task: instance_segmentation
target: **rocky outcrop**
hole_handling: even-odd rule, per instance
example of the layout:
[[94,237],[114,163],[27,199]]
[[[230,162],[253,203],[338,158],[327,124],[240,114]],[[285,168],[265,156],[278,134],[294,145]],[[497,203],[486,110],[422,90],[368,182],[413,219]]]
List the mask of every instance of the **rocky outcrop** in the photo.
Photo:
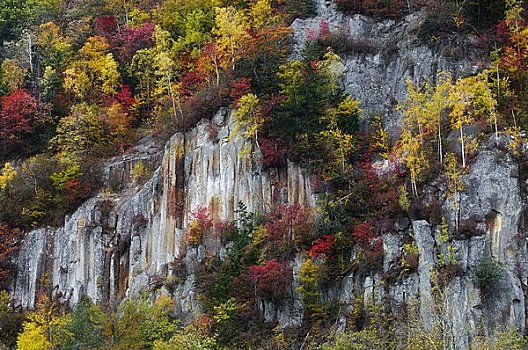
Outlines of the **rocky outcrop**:
[[[501,139],[497,141],[493,137],[481,150],[471,165],[469,172],[461,177],[465,187],[460,193],[448,195],[441,212],[449,224],[449,239],[443,236],[440,225],[423,220],[415,220],[407,232],[389,233],[384,236],[384,278],[377,274],[368,278],[368,284],[373,290],[369,295],[377,295],[380,300],[384,300],[396,311],[413,299],[419,300],[419,315],[423,326],[427,329],[441,323],[446,331],[447,340],[453,349],[467,349],[471,340],[477,335],[489,336],[492,331],[512,328],[524,331],[526,319],[525,290],[528,275],[526,265],[527,252],[526,240],[521,229],[524,201],[521,193],[518,164],[509,153],[505,151],[507,140]],[[400,274],[399,278],[387,280],[394,266],[399,266],[404,249],[402,241],[406,235],[411,235],[419,251],[419,263],[413,274]],[[485,260],[497,261],[502,267],[500,282],[492,291],[484,291],[479,288],[475,274],[478,265]],[[441,270],[441,259],[447,260],[453,270]],[[458,231],[454,225],[455,221],[459,223]],[[456,195],[459,205],[454,204]]]
[[134,185],[130,174],[137,162],[162,158],[151,147],[149,157],[142,153],[112,161],[106,168],[107,184],[116,176],[127,185],[122,192],[110,194],[108,188],[85,203],[65,221],[64,226],[58,229],[39,229],[28,233],[17,261],[18,268],[12,291],[14,301],[24,307],[33,307],[35,300],[35,293],[39,285],[51,285],[55,295],[65,302],[76,303],[83,294],[96,301],[116,304],[125,297],[136,295],[164,279],[177,273],[174,261],[183,261],[183,282],[175,288],[174,299],[183,319],[191,319],[199,305],[195,301],[194,272],[209,251],[218,256],[223,248],[213,243],[191,248],[185,246],[185,232],[191,211],[200,206],[207,207],[212,219],[233,220],[238,202],[244,203],[250,212],[261,213],[268,212],[275,203],[299,203],[314,206],[315,199],[309,179],[298,166],[291,163],[281,169],[264,169],[254,157],[240,155],[250,141],[230,135],[233,120],[229,109],[220,111],[211,121],[204,120],[189,132],[175,134],[165,146],[161,164],[143,186]]
[[341,35],[342,40],[350,40],[352,49],[341,57],[343,61],[343,75],[342,84],[346,92],[360,101],[360,105],[363,110],[364,125],[372,116],[380,116],[384,118],[384,125],[393,141],[399,136],[401,129],[401,115],[396,107],[406,97],[406,81],[409,77],[414,84],[426,80],[434,82],[439,71],[448,71],[455,77],[473,74],[484,67],[486,60],[485,55],[479,55],[480,51],[475,44],[477,38],[457,35],[433,45],[421,41],[417,36],[418,31],[427,16],[424,12],[417,12],[407,16],[401,21],[386,20],[380,21],[357,14],[352,16],[345,16],[337,11],[332,1],[316,0],[318,16],[304,20],[298,19],[293,22],[295,48],[294,57],[300,57],[304,46],[311,36],[317,37],[321,22],[326,22],[331,33]]
[[[111,161],[105,169],[107,189],[87,201],[57,229],[43,228],[28,232],[16,262],[17,272],[11,291],[14,301],[24,308],[33,308],[37,291],[43,286],[51,286],[54,296],[65,303],[75,304],[83,294],[96,301],[116,305],[124,298],[138,295],[144,290],[163,290],[169,278],[174,278],[171,291],[176,311],[184,322],[193,319],[201,311],[195,284],[197,270],[208,256],[225,256],[226,248],[218,240],[206,239],[199,246],[187,246],[185,236],[190,214],[198,206],[205,206],[213,219],[235,220],[237,203],[243,202],[252,213],[267,213],[276,203],[299,203],[315,207],[317,198],[308,175],[291,162],[282,168],[263,169],[257,152],[250,156],[244,155],[250,141],[230,136],[233,121],[230,109],[223,109],[211,121],[205,119],[187,133],[175,133],[163,148],[150,141],[144,143],[128,155]],[[372,299],[385,303],[397,313],[412,299],[419,300],[419,318],[427,330],[439,321],[449,329],[449,340],[453,349],[465,349],[476,334],[487,334],[495,328],[515,327],[524,330],[526,320],[525,299],[528,271],[528,254],[523,229],[524,205],[518,163],[509,153],[503,151],[505,140],[490,140],[474,159],[467,174],[462,176],[465,190],[448,196],[441,181],[431,185],[430,192],[445,199],[441,212],[450,226],[451,237],[446,241],[439,224],[422,218],[399,218],[390,232],[384,233],[383,247],[384,255],[383,268],[376,273],[354,272],[347,275],[338,284],[321,292],[326,300],[338,300],[342,306],[339,311],[338,324],[344,326],[357,298]],[[344,89],[361,101],[367,117],[376,113],[386,116],[385,125],[394,139],[399,133],[400,117],[395,107],[405,96],[405,79],[410,76],[415,82],[425,78],[433,80],[439,70],[450,70],[455,76],[473,73],[480,67],[474,50],[453,53],[440,46],[433,48],[419,42],[415,34],[425,14],[416,13],[399,22],[373,20],[359,15],[344,17],[333,10],[331,2],[321,0],[317,3],[319,16],[294,22],[296,49],[294,55],[299,55],[309,29],[317,30],[322,19],[328,21],[331,31],[345,30],[353,40],[366,41],[374,50],[343,55]],[[303,304],[295,290],[304,255],[299,254],[291,263],[294,275],[293,300],[279,306],[263,301],[261,311],[266,320],[279,322],[282,327],[300,327],[303,317]],[[481,261],[490,257],[502,264],[503,276],[493,298],[485,298],[475,280],[474,271]],[[450,253],[458,269],[440,289],[435,285],[439,255]],[[419,254],[416,270],[403,273],[399,270],[405,242],[415,241]],[[133,169],[142,162],[151,172],[146,180],[138,179]],[[455,222],[464,230],[456,230]]]

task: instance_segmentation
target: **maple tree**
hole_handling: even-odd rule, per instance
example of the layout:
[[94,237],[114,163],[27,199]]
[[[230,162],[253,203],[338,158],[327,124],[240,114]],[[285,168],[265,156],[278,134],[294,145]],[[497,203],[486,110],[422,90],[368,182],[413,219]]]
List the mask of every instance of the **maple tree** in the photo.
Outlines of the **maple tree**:
[[251,266],[249,267],[256,290],[257,295],[263,298],[268,299],[276,300],[278,301],[287,296],[287,294],[290,288],[292,277],[292,268],[286,263],[281,263],[273,259],[266,261],[263,265]]
[[187,233],[187,242],[191,245],[197,245],[201,243],[204,235],[209,228],[213,227],[213,220],[210,219],[208,211],[206,207],[202,206],[197,206],[189,215],[189,223]]
[[22,145],[23,141],[33,130],[32,123],[37,111],[38,105],[36,101],[27,91],[21,90],[17,90],[9,95],[1,97],[0,100],[2,107],[0,111],[0,135],[2,144],[5,150],[12,150]]
[[325,235],[321,238],[316,240],[313,244],[308,253],[308,257],[309,256],[313,258],[316,257],[329,258],[332,256],[334,245],[335,245],[334,236],[330,235]]

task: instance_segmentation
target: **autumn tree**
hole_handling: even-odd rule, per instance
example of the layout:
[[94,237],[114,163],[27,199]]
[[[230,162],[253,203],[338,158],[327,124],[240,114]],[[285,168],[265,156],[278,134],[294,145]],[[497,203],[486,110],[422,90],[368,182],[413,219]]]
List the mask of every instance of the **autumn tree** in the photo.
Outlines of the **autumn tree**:
[[67,64],[73,53],[72,50],[72,46],[69,39],[63,35],[59,26],[51,21],[40,25],[37,34],[37,47],[44,67],[50,67],[54,69],[62,69]]
[[2,63],[0,68],[1,78],[0,82],[4,90],[9,94],[21,89],[24,85],[27,73],[25,69],[21,66],[18,60],[14,59],[5,59]]
[[451,126],[459,131],[461,149],[462,167],[466,168],[466,142],[464,132],[464,127],[471,125],[476,119],[490,120],[496,123],[496,108],[497,102],[490,88],[486,72],[483,72],[478,75],[457,80],[450,92],[448,98],[451,111],[449,115],[451,120]]
[[451,87],[451,75],[443,72],[438,75],[438,79],[434,88],[428,87],[428,101],[426,101],[424,110],[427,121],[428,119],[428,124],[431,128],[431,133],[436,129],[437,139],[437,150],[440,163],[443,163],[443,149],[442,132],[443,116],[449,105],[449,94]]
[[422,143],[417,135],[412,132],[412,129],[404,128],[398,143],[398,151],[409,170],[412,192],[414,196],[418,196],[417,182],[425,169],[428,167],[428,161]]
[[448,153],[446,156],[446,160],[443,171],[447,184],[447,192],[448,196],[453,198],[453,208],[456,214],[455,217],[455,226],[458,231],[459,225],[460,203],[460,193],[464,188],[464,186],[461,179],[462,171],[458,166],[457,162],[456,155],[452,153]]
[[245,138],[251,138],[255,143],[257,149],[260,149],[258,138],[259,129],[263,126],[264,120],[259,103],[260,102],[257,96],[251,93],[249,93],[241,97],[238,103],[236,111],[234,113],[236,123],[231,133],[231,137],[240,133]]
[[0,98],[2,106],[0,113],[0,136],[2,140],[2,144],[5,150],[12,150],[22,145],[23,141],[33,130],[32,123],[38,108],[36,100],[27,92],[23,90],[17,90],[11,94]]
[[108,144],[105,132],[105,127],[103,123],[97,115],[97,110],[95,106],[90,106],[86,103],[82,103],[73,107],[71,113],[67,116],[61,119],[57,127],[56,135],[50,142],[61,158],[70,160],[77,163],[84,156],[104,154],[106,148]]
[[524,6],[522,0],[507,0],[504,20],[497,25],[497,38],[502,45],[495,53],[495,81],[497,92],[497,97],[501,103],[501,109],[510,122],[510,126],[516,129],[521,127],[526,128],[528,117],[528,105],[527,101],[528,91],[528,26],[525,17],[523,16]]
[[116,93],[116,89],[119,84],[120,76],[117,63],[114,59],[112,54],[108,52],[109,46],[107,40],[102,37],[91,37],[79,51],[77,59],[65,71],[64,85],[66,89],[74,94],[77,98],[81,99],[88,98],[93,100],[98,98],[101,94],[108,95]]
[[241,49],[249,36],[247,22],[245,17],[241,11],[237,11],[234,7],[227,7],[225,8],[216,8],[216,24],[213,30],[219,50],[225,58],[221,64],[223,69],[228,69],[235,70],[237,61],[241,58]]
[[262,298],[278,301],[286,297],[291,285],[292,275],[292,268],[286,263],[280,263],[273,259],[267,261],[262,265],[257,265],[249,267],[255,287],[255,293]]

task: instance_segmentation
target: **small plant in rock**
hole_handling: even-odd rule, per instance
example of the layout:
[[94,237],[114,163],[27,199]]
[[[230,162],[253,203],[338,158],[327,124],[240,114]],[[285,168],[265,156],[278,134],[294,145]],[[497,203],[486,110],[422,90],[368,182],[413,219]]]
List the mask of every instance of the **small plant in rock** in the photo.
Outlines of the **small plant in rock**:
[[140,160],[133,166],[131,173],[131,177],[135,185],[141,185],[146,181],[147,173],[148,173],[147,168],[144,163],[144,162]]
[[485,297],[489,296],[492,292],[498,289],[503,278],[503,274],[504,270],[501,264],[490,259],[483,260],[476,266],[474,274],[476,283]]
[[418,266],[419,258],[419,250],[415,243],[411,243],[405,244],[404,249],[404,253],[402,257],[401,262],[403,269],[403,271],[409,273],[417,270]]
[[190,216],[191,221],[190,221],[187,233],[187,240],[190,245],[197,245],[201,243],[204,235],[207,230],[213,226],[213,221],[209,218],[209,214],[207,208],[203,206],[199,206],[193,210],[189,216]]

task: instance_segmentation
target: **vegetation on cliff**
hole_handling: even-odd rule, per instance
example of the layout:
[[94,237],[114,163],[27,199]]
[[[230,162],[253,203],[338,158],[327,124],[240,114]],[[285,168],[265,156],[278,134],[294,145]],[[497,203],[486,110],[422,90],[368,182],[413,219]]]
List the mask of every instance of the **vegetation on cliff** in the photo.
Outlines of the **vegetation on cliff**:
[[[476,31],[482,47],[490,49],[491,62],[474,76],[455,78],[446,73],[418,84],[408,83],[407,98],[399,104],[404,128],[398,140],[390,143],[380,115],[360,129],[361,103],[343,91],[340,82],[343,66],[340,56],[351,52],[367,54],[374,50],[367,43],[349,40],[341,33],[333,33],[325,20],[310,34],[301,58],[291,59],[292,20],[312,16],[316,7],[308,0],[275,0],[233,1],[213,0],[121,1],[1,0],[0,5],[0,39],[2,43],[0,75],[0,273],[0,289],[8,289],[13,259],[25,231],[41,225],[59,225],[63,218],[102,186],[99,171],[104,159],[121,154],[143,136],[152,134],[163,139],[176,131],[187,129],[225,105],[235,109],[235,133],[252,141],[246,155],[261,154],[263,167],[284,167],[287,158],[300,164],[316,177],[321,198],[319,210],[298,205],[279,205],[266,215],[257,217],[240,204],[237,222],[214,221],[205,208],[195,208],[186,235],[188,246],[199,246],[207,236],[231,245],[224,259],[210,258],[201,268],[197,281],[205,313],[185,328],[173,316],[169,297],[126,301],[117,308],[84,300],[72,309],[55,301],[51,289],[43,281],[37,309],[23,314],[15,313],[5,293],[0,294],[0,343],[25,349],[201,349],[242,348],[283,349],[296,346],[330,349],[399,348],[420,349],[419,338],[433,349],[443,349],[448,343],[445,329],[422,330],[410,310],[404,331],[395,329],[395,315],[359,297],[348,318],[347,333],[335,336],[329,331],[339,321],[340,305],[324,298],[322,291],[353,271],[363,276],[380,269],[383,263],[383,234],[399,217],[424,218],[441,227],[445,242],[464,231],[462,222],[447,222],[442,216],[440,200],[456,199],[463,188],[460,181],[483,140],[507,134],[510,141],[506,151],[520,158],[525,129],[528,125],[528,27],[522,2],[514,0],[484,2],[335,0],[336,8],[346,14],[358,13],[382,19],[399,20],[411,11],[424,10],[427,16],[416,35],[430,46],[450,33]],[[292,299],[298,293],[304,306],[302,329],[282,330],[262,317],[266,304],[280,305]],[[419,252],[410,236],[400,260],[383,278],[387,281],[401,278],[417,269]],[[438,251],[435,292],[441,293],[447,279],[461,273],[450,244],[447,251]],[[496,261],[483,262],[475,279],[483,294],[491,295],[502,271]],[[476,339],[482,348],[522,349],[526,341],[501,335],[495,340]],[[447,189],[441,199],[424,200],[423,186],[434,177]],[[164,289],[169,294],[180,282],[176,276],[152,282],[150,293]],[[456,149],[447,146],[449,135],[456,135]],[[292,260],[303,257],[295,277]]]

